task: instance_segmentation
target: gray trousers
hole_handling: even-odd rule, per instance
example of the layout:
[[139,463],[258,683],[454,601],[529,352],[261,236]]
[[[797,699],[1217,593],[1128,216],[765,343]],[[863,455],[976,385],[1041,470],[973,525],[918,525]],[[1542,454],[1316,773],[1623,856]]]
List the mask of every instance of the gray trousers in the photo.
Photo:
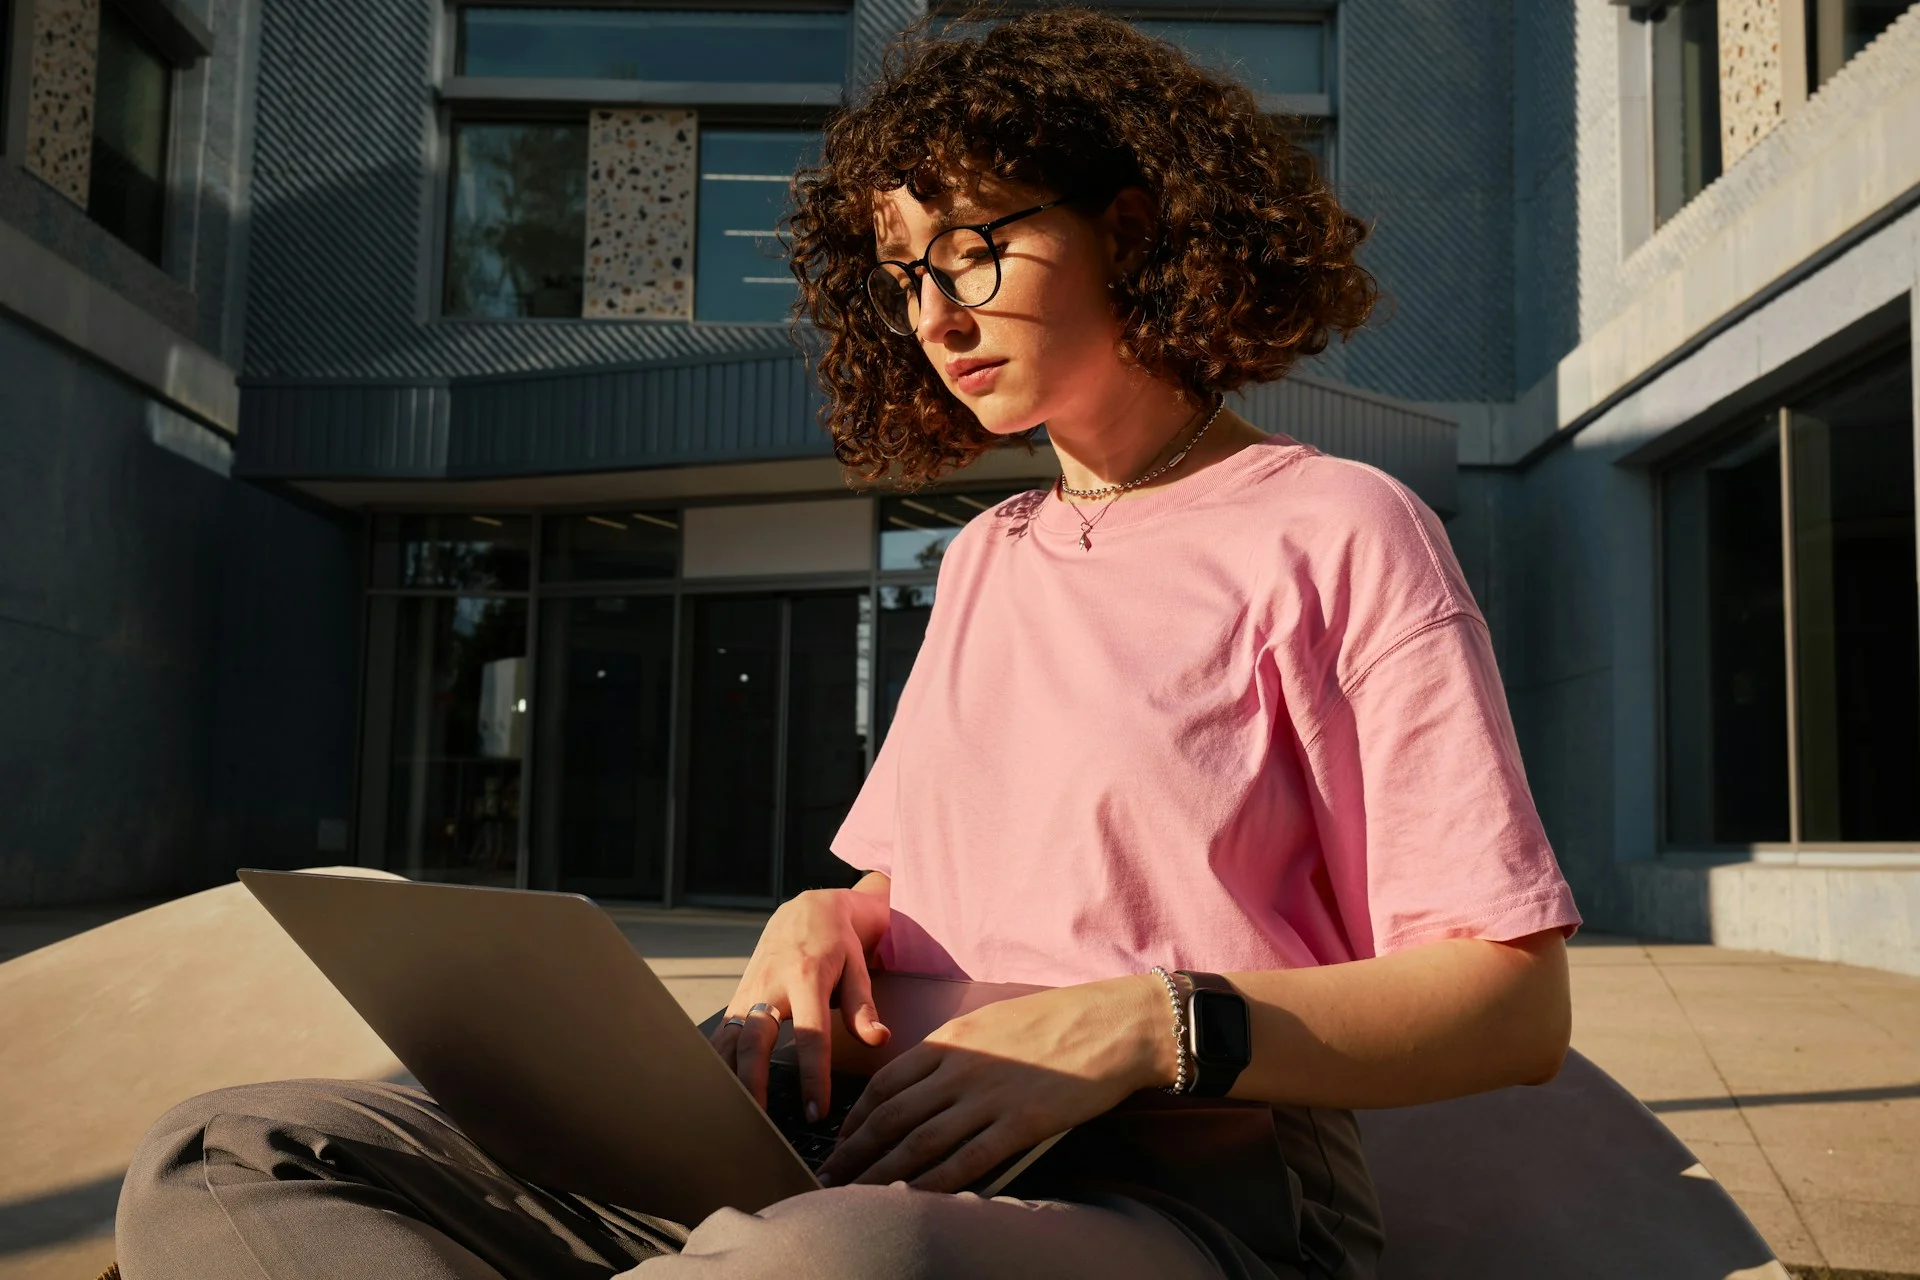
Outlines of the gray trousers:
[[341,1081],[294,1081],[229,1088],[193,1099],[169,1111],[144,1138],[125,1180],[115,1228],[124,1280],[427,1280],[598,1280],[617,1275],[634,1280],[868,1280],[937,1280],[964,1276],[1187,1280],[1278,1280],[1280,1274],[1202,1218],[1168,1215],[1133,1197],[1099,1194],[1066,1200],[1023,1200],[916,1192],[903,1185],[839,1187],[796,1196],[752,1216],[726,1209],[689,1228],[531,1184],[503,1170],[461,1133],[424,1093],[400,1085]]

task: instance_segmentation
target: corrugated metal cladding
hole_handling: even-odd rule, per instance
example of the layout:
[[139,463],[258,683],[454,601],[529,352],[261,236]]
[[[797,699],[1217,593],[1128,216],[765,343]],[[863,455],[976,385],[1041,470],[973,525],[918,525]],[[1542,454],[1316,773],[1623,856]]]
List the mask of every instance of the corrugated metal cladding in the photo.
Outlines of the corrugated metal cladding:
[[[634,365],[571,372],[460,379],[431,384],[252,383],[243,388],[238,471],[262,479],[472,478],[638,469],[672,465],[814,457],[831,451],[817,421],[819,395],[802,356]],[[1234,407],[1262,428],[1284,432],[1334,454],[1369,463],[1399,478],[1443,515],[1455,510],[1456,424],[1446,419],[1361,392],[1298,376],[1237,395]]]

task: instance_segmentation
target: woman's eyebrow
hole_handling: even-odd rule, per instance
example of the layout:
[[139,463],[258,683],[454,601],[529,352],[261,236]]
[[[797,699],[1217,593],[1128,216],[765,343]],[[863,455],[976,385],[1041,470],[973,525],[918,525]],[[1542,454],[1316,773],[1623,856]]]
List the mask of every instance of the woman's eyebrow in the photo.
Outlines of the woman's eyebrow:
[[[933,217],[929,240],[955,225],[974,225],[987,220],[982,209],[978,206],[966,201],[957,201],[948,210]],[[877,256],[883,260],[902,260],[909,251],[908,247],[896,240],[888,239],[877,244]]]

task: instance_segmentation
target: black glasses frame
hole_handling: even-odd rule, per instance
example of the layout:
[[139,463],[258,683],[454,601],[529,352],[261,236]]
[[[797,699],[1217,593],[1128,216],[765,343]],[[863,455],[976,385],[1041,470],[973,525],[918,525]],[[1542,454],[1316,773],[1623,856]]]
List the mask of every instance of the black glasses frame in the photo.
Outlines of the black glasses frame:
[[[1069,197],[1050,201],[980,224],[961,224],[944,228],[930,240],[923,255],[914,261],[882,260],[868,272],[866,283],[868,299],[888,329],[902,336],[911,336],[915,327],[900,329],[892,321],[875,288],[884,280],[886,288],[899,288],[898,281],[885,268],[896,267],[902,269],[913,283],[915,292],[909,296],[917,302],[922,280],[931,276],[941,293],[956,305],[969,309],[984,306],[996,296],[1002,282],[1000,248],[992,240],[992,233],[1012,223],[1060,206],[1075,203],[1075,198]],[[931,264],[932,249],[945,237],[960,231],[974,231],[986,242],[994,269],[994,286],[983,299],[970,303],[956,296],[955,287],[949,277]]]

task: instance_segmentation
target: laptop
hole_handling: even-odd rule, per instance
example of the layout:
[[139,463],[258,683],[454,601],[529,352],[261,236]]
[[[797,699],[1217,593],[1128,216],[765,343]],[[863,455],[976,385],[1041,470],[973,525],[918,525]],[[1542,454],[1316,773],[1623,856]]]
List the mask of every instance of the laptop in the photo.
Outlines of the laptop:
[[[894,1038],[879,1050],[857,1041],[835,1019],[833,1111],[811,1127],[804,1122],[790,1044],[777,1053],[764,1112],[604,910],[583,895],[243,868],[238,877],[461,1129],[504,1167],[537,1183],[691,1225],[723,1206],[750,1212],[820,1186],[814,1175],[867,1076],[953,1016],[1036,988],[875,974],[875,1001]],[[1058,1134],[1002,1165],[973,1190],[996,1195],[1060,1139]]]

